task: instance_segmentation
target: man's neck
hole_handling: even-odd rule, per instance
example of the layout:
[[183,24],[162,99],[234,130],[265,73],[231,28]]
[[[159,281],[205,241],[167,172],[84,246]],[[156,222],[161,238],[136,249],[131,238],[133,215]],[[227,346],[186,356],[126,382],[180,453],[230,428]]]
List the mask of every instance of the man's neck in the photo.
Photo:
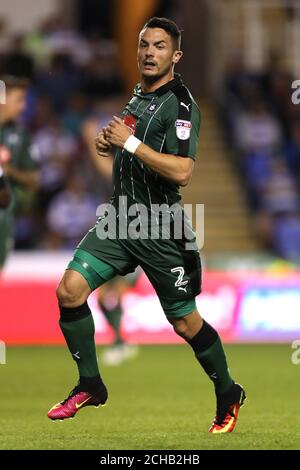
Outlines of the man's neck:
[[152,93],[156,91],[156,90],[170,81],[174,79],[174,73],[172,70],[170,73],[162,77],[155,81],[148,81],[147,78],[141,77],[141,86],[143,93]]

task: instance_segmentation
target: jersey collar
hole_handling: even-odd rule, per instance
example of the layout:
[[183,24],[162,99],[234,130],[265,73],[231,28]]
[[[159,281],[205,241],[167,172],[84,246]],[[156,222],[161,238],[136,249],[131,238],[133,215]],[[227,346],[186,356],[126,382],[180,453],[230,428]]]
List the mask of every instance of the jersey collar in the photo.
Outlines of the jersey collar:
[[161,96],[182,83],[181,75],[176,73],[174,75],[174,79],[171,80],[157,89],[155,92],[158,96]]
[[154,92],[148,93],[143,93],[140,84],[136,85],[136,86],[134,90],[134,94],[141,96],[139,97],[147,98],[151,98],[156,95],[161,96],[169,91],[174,88],[183,83],[180,74],[175,73],[174,75],[174,79],[171,80],[160,87]]

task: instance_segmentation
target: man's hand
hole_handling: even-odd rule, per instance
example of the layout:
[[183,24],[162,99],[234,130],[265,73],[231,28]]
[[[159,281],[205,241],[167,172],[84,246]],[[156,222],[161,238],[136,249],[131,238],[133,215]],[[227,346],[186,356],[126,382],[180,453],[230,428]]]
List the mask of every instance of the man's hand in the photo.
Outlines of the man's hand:
[[124,123],[119,117],[114,116],[112,120],[108,125],[105,131],[105,136],[110,143],[111,144],[121,148],[123,148],[124,145],[129,136],[133,134],[130,128],[126,125]]
[[106,128],[105,128],[101,131],[100,131],[95,140],[95,144],[97,153],[98,156],[105,157],[109,157],[113,154],[111,154],[112,147],[111,143],[107,140],[106,135]]
[[32,191],[36,191],[39,183],[38,178],[38,172],[35,170],[22,170],[16,167],[9,164],[10,163],[2,164],[4,175],[8,177],[17,183]]

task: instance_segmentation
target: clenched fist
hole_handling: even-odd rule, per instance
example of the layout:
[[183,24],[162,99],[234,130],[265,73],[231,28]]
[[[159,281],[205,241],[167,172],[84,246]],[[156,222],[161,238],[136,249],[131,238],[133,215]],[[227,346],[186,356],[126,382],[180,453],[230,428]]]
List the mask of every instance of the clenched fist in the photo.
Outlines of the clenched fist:
[[106,128],[103,128],[99,133],[95,139],[95,143],[97,154],[102,157],[110,157],[112,154],[112,146],[106,138]]

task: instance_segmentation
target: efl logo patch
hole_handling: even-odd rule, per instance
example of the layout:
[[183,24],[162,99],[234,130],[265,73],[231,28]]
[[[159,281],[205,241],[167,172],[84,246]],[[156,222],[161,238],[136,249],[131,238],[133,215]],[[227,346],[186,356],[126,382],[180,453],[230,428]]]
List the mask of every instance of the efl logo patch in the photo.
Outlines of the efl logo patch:
[[189,139],[192,126],[192,124],[190,121],[182,120],[176,120],[175,125],[176,129],[176,133],[177,137],[181,140],[185,140]]
[[123,116],[123,121],[127,127],[128,126],[133,132],[133,135],[135,135],[137,120],[138,119],[130,114]]

